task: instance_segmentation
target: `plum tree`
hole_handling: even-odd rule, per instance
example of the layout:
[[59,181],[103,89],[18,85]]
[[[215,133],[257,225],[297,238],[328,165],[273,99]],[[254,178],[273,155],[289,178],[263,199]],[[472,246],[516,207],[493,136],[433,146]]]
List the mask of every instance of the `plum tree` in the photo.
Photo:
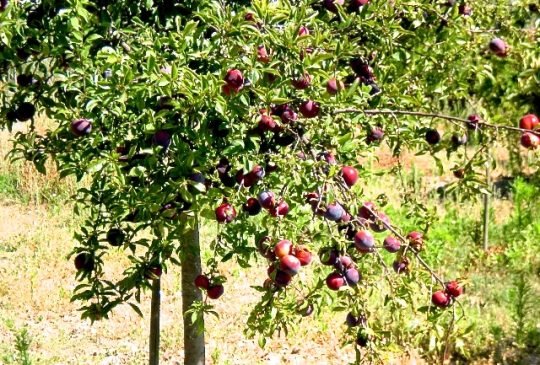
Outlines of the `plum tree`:
[[[468,198],[486,190],[480,178],[490,145],[498,137],[506,134],[532,151],[539,144],[534,117],[529,117],[517,128],[519,117],[537,112],[538,90],[534,75],[538,56],[534,36],[516,23],[517,16],[533,25],[534,17],[516,4],[501,6],[485,0],[475,2],[475,15],[461,3],[412,2],[324,1],[156,1],[137,3],[124,0],[52,2],[1,2],[1,126],[11,130],[18,120],[29,127],[14,136],[13,157],[30,159],[42,173],[47,159],[53,160],[61,176],[86,177],[89,183],[74,196],[82,223],[73,252],[79,284],[72,298],[81,303],[82,318],[103,319],[125,302],[138,311],[139,290],[151,287],[157,302],[160,280],[174,264],[181,264],[184,298],[186,364],[204,364],[204,338],[197,332],[212,307],[204,304],[200,287],[210,299],[225,298],[226,278],[217,274],[220,263],[235,259],[244,267],[260,258],[269,261],[269,278],[258,288],[263,296],[247,321],[249,336],[259,334],[261,345],[276,332],[286,331],[304,313],[318,313],[325,302],[363,314],[374,291],[412,293],[411,282],[419,286],[426,303],[432,291],[434,305],[448,308],[458,297],[422,257],[432,221],[409,199],[406,206],[419,232],[407,237],[384,208],[383,199],[365,192],[364,183],[377,175],[369,166],[360,164],[359,156],[375,157],[385,147],[397,160],[406,149],[433,156],[441,170],[445,170],[436,154],[444,150],[463,162],[464,175],[457,185]],[[381,326],[392,321],[366,319],[358,332],[346,334],[348,343],[360,345],[363,354],[373,361],[396,337]],[[216,235],[210,245],[214,253],[202,276],[198,226],[217,222]],[[106,275],[110,245],[125,251],[132,263],[116,282]],[[46,131],[36,127],[40,115],[53,121]],[[304,282],[297,273],[301,268],[313,272],[313,281]],[[157,364],[156,341],[152,341],[150,364]],[[430,312],[452,322],[455,306],[448,313]],[[471,157],[462,147],[469,139],[476,152]],[[400,309],[388,300],[389,314]],[[405,186],[395,190],[405,200]],[[402,175],[404,167],[399,163],[394,172]],[[324,268],[310,269],[320,260]],[[379,244],[383,230],[389,237]],[[322,295],[324,284],[332,291]]]

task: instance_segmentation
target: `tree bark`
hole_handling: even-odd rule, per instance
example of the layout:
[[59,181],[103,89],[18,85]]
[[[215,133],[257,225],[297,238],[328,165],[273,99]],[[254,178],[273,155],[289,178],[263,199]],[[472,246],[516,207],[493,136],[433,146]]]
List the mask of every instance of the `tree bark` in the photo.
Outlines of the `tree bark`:
[[159,365],[159,354],[160,332],[160,278],[158,278],[153,280],[152,285],[151,309],[150,320],[149,352],[149,365]]
[[192,221],[193,227],[187,231],[182,238],[183,253],[182,262],[182,296],[184,332],[184,365],[205,365],[205,353],[204,332],[199,333],[197,326],[191,322],[191,318],[185,315],[186,311],[190,309],[191,305],[196,301],[202,301],[202,293],[194,284],[194,280],[201,272],[201,262],[199,236],[199,225],[197,216]]

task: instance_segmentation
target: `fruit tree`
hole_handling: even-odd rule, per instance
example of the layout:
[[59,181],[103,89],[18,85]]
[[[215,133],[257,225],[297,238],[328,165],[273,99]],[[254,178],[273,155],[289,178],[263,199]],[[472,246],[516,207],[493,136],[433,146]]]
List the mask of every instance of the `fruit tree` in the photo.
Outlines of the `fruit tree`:
[[[377,361],[379,350],[392,341],[382,322],[370,317],[367,308],[373,291],[383,292],[390,312],[397,311],[413,290],[422,292],[429,321],[451,324],[461,315],[455,303],[464,290],[459,280],[442,278],[421,256],[429,247],[429,230],[433,217],[404,190],[401,195],[418,230],[404,233],[384,211],[385,197],[365,195],[362,182],[375,173],[358,161],[387,149],[398,161],[403,150],[432,155],[441,171],[453,169],[457,180],[453,187],[473,197],[487,189],[481,177],[493,139],[507,137],[508,144],[533,150],[538,147],[538,59],[538,9],[523,1],[477,1],[281,0],[203,0],[134,2],[125,0],[50,0],[18,2],[3,0],[0,9],[1,126],[11,130],[14,124],[27,123],[27,129],[14,135],[12,157],[30,160],[43,173],[46,159],[51,159],[62,176],[74,176],[83,181],[73,201],[82,221],[73,254],[78,284],[72,297],[81,303],[82,317],[93,321],[108,317],[115,308],[128,303],[137,313],[142,289],[154,287],[150,364],[157,364],[159,341],[159,277],[177,265],[181,265],[185,319],[185,364],[204,364],[203,314],[212,312],[212,302],[202,298],[227,300],[227,278],[218,274],[219,266],[232,259],[242,266],[267,260],[268,280],[253,284],[262,297],[249,319],[247,333],[264,339],[326,306],[348,311],[346,341],[356,344],[357,360]],[[210,261],[200,268],[199,225],[218,222]],[[115,281],[106,270],[110,250],[122,250],[132,263]],[[443,166],[437,155],[442,150],[459,158],[461,166]],[[36,125],[37,116],[48,118],[47,129]],[[472,144],[477,153],[467,156],[463,144]],[[301,271],[311,271],[314,278],[302,281]],[[403,168],[398,162],[392,173],[400,174]]]

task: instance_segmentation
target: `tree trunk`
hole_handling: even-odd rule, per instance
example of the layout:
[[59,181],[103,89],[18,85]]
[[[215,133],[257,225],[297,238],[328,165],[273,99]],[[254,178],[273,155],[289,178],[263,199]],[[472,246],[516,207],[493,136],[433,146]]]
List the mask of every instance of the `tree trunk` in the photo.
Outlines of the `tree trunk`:
[[152,285],[151,310],[150,319],[149,354],[149,365],[159,365],[159,354],[160,332],[160,278],[158,278],[153,280]]
[[205,365],[205,353],[204,332],[199,333],[197,326],[191,322],[191,318],[185,315],[186,311],[190,309],[193,302],[202,300],[202,293],[194,284],[194,280],[201,272],[201,262],[199,236],[199,225],[198,218],[196,217],[192,220],[193,225],[191,230],[187,230],[182,239],[181,243],[183,247],[182,274],[182,287],[184,335],[184,365]]

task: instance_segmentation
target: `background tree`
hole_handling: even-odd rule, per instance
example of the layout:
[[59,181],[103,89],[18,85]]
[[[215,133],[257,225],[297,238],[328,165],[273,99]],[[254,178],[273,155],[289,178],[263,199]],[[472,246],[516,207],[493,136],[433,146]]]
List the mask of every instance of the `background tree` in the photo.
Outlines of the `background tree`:
[[[446,169],[435,154],[442,150],[458,155],[464,164],[454,167],[459,189],[473,197],[487,190],[482,177],[491,142],[508,131],[509,144],[516,145],[523,131],[522,145],[532,149],[538,145],[538,136],[516,122],[524,113],[537,111],[535,88],[538,73],[537,10],[520,3],[478,1],[471,3],[328,1],[202,1],[133,3],[129,1],[92,2],[77,0],[2,4],[2,125],[10,129],[16,121],[29,123],[28,131],[15,134],[13,157],[30,159],[42,173],[46,159],[51,157],[62,175],[86,180],[74,198],[82,221],[73,253],[79,281],[72,299],[81,301],[82,317],[96,320],[107,317],[115,307],[126,302],[137,312],[141,291],[153,284],[157,296],[161,274],[173,264],[182,264],[186,339],[186,364],[204,363],[203,338],[195,333],[213,306],[202,300],[196,285],[212,299],[222,296],[226,279],[216,274],[218,265],[233,259],[244,267],[263,256],[270,261],[268,282],[255,288],[263,294],[249,321],[249,335],[259,333],[261,346],[268,335],[286,330],[303,316],[329,304],[349,312],[351,326],[349,340],[358,343],[358,358],[377,359],[378,350],[393,341],[384,331],[385,319],[369,319],[370,288],[385,293],[390,314],[400,309],[400,300],[409,300],[411,292],[422,291],[438,307],[448,307],[460,293],[460,286],[447,285],[421,257],[434,215],[404,189],[403,199],[419,232],[401,232],[383,212],[385,197],[363,196],[362,181],[374,173],[358,163],[360,157],[376,156],[381,144],[387,144],[397,159],[405,149],[433,155],[442,171]],[[213,245],[214,254],[201,277],[197,225],[216,219],[220,224]],[[119,281],[113,282],[106,270],[108,250],[122,248],[132,263]],[[426,306],[430,321],[445,323],[449,333],[457,317],[456,309],[445,312]],[[292,277],[316,253],[329,267],[310,264],[315,280],[306,282]],[[38,113],[56,122],[48,131],[38,131],[33,123]],[[469,157],[459,146],[466,143],[477,143],[477,153]]]

